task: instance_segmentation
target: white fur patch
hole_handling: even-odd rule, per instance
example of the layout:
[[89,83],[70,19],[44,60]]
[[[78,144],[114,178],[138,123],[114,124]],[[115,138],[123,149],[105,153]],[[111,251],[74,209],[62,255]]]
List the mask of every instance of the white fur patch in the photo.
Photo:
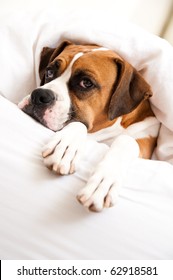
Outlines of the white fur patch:
[[119,135],[114,141],[110,148],[101,161],[96,167],[94,174],[90,178],[86,185],[78,194],[77,198],[81,204],[93,211],[99,212],[105,207],[110,207],[114,205],[117,201],[118,196],[120,188],[123,182],[124,177],[130,164],[139,156],[139,147],[136,141],[132,137],[125,135]]
[[99,142],[102,142],[109,145],[110,146],[115,139],[117,137],[122,134],[131,136],[132,137],[136,139],[144,138],[147,137],[151,136],[153,137],[157,137],[160,126],[160,124],[158,120],[154,117],[149,117],[144,120],[140,122],[135,123],[125,128],[121,125],[122,117],[119,117],[115,123],[111,126],[100,130],[96,132],[89,134],[89,138],[90,138]]
[[93,53],[95,51],[108,51],[109,49],[102,47],[98,48],[92,49]]
[[50,168],[52,167],[52,170],[57,173],[62,175],[69,174],[73,173],[75,170],[75,165],[76,165],[79,158],[87,137],[87,129],[85,125],[79,122],[72,122],[66,126],[61,130],[56,132],[54,136],[48,144],[44,147],[43,152],[44,162],[46,166]]

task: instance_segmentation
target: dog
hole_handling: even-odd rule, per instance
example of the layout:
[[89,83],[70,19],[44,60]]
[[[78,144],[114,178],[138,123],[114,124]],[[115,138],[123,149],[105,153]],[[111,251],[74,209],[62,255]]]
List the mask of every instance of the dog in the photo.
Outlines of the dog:
[[19,108],[48,128],[56,132],[54,138],[44,147],[43,154],[44,162],[47,167],[55,172],[62,175],[75,173],[76,162],[79,160],[82,149],[87,137],[87,133],[97,136],[97,133],[105,134],[111,130],[113,135],[109,148],[84,187],[77,196],[78,201],[89,210],[99,212],[105,207],[112,207],[117,201],[118,193],[128,169],[132,162],[139,157],[149,159],[151,156],[156,145],[159,128],[159,123],[154,114],[150,106],[149,99],[152,95],[152,91],[149,85],[134,67],[113,51],[98,45],[86,44],[81,45],[65,40],[56,48],[44,47],[41,53],[39,69],[39,73],[41,82],[39,87],[35,89],[18,104]]

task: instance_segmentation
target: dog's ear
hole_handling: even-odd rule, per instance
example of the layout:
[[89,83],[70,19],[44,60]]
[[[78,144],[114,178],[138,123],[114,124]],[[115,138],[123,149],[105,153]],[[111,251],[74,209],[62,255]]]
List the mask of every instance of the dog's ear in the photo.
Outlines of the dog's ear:
[[44,80],[45,76],[44,77],[45,71],[45,70],[48,64],[56,58],[65,48],[67,46],[73,43],[69,42],[71,41],[65,40],[56,48],[52,48],[46,47],[43,48],[40,56],[39,73],[40,78],[41,82],[40,86],[44,84]]
[[144,99],[147,99],[152,96],[152,93],[149,85],[139,73],[136,69],[126,62],[116,57],[115,61],[118,70],[117,75],[117,79],[115,85],[115,90],[111,98],[109,106],[108,116],[110,120],[112,120],[118,117],[129,113],[135,109]]

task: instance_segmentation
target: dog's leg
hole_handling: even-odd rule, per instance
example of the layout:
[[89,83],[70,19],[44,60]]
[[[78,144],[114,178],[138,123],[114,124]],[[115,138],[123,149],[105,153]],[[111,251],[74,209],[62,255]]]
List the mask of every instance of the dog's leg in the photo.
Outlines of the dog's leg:
[[127,135],[122,135],[117,137],[103,159],[98,165],[95,170],[93,174],[90,178],[86,186],[80,192],[77,197],[78,201],[84,206],[88,208],[89,210],[99,212],[105,207],[109,207],[113,206],[116,202],[119,190],[122,184],[123,179],[126,175],[127,170],[132,161],[138,158],[139,154],[139,148],[138,144],[135,139]]
[[55,135],[48,144],[44,147],[42,155],[43,156],[45,165],[50,169],[59,174],[63,175],[70,174],[74,173],[75,169],[75,166],[80,156],[80,153],[84,146],[87,135],[87,129],[85,125],[79,122],[73,122],[64,127],[63,129],[55,133]]

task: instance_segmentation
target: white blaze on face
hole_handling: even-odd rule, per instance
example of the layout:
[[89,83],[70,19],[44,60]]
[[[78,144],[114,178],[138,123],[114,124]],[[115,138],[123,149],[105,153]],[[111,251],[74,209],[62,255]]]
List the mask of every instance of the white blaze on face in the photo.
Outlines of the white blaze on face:
[[56,97],[56,101],[54,106],[50,108],[46,109],[45,113],[43,117],[44,121],[46,122],[46,126],[51,129],[55,131],[56,131],[62,128],[64,123],[68,120],[70,111],[71,103],[68,91],[68,87],[67,84],[70,78],[71,74],[71,70],[74,63],[79,57],[83,55],[82,51],[81,53],[76,54],[72,60],[67,68],[61,76],[42,86],[39,88],[48,89],[49,89],[53,91]]
[[102,47],[98,48],[92,49],[93,53],[95,51],[108,51],[109,49]]

